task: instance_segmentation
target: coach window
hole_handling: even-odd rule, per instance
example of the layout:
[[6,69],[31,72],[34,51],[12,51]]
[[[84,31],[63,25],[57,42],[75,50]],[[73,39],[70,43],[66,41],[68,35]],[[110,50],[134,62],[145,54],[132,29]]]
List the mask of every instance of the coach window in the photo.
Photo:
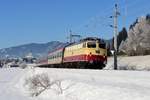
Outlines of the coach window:
[[61,58],[62,55],[62,52],[59,53]]
[[96,43],[94,42],[88,42],[87,45],[88,48],[96,48]]
[[59,57],[59,53],[57,53],[57,59]]
[[59,52],[59,57],[61,57],[61,52]]

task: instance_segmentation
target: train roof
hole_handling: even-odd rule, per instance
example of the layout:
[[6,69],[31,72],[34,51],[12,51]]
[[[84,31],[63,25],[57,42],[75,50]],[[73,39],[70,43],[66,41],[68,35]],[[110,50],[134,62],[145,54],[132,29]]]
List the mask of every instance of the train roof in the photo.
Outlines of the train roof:
[[88,41],[98,41],[103,44],[105,43],[104,40],[96,37],[88,37],[86,38],[80,40],[80,41],[72,43],[69,43],[66,47],[78,44]]
[[96,37],[89,37],[85,38],[80,40],[80,41],[72,43],[67,43],[61,47],[55,49],[49,52],[48,54],[50,54],[56,51],[59,51],[60,49],[60,51],[64,49],[66,47],[72,46],[78,44],[83,43],[81,42],[92,41],[99,41],[101,43],[105,43],[104,40]]
[[80,40],[81,42],[84,41],[82,42],[87,41],[101,41],[102,39],[95,37],[88,37]]
[[48,55],[53,53],[57,51],[61,51],[67,46],[71,44],[68,43],[66,43],[60,47],[54,49],[48,52]]

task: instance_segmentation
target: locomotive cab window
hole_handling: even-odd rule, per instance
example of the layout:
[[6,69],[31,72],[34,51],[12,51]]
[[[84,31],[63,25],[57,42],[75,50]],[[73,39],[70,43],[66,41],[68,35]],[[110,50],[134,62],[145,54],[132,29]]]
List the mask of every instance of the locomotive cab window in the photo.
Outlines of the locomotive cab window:
[[88,48],[96,48],[96,42],[88,42],[87,45]]
[[86,48],[86,43],[83,43],[83,48]]
[[106,48],[106,44],[104,42],[103,44],[99,44],[99,48],[101,48],[105,49]]

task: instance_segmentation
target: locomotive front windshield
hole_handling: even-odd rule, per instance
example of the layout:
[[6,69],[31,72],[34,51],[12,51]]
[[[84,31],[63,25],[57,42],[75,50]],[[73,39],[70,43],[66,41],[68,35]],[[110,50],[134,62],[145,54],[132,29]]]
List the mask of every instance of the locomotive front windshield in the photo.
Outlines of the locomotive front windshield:
[[104,43],[101,44],[100,42],[99,47],[100,48],[106,49],[104,48],[106,48],[106,44]]
[[87,45],[88,48],[96,48],[96,42],[88,42]]
[[104,43],[99,43],[98,41],[98,46],[97,44],[96,46],[97,42],[87,42],[87,48],[94,48],[98,47],[99,48],[106,49],[106,44]]

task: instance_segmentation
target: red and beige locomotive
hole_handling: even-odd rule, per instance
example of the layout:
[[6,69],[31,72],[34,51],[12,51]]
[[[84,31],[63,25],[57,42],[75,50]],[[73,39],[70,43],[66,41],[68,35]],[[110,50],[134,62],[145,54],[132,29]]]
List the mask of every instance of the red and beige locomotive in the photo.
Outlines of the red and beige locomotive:
[[59,68],[94,68],[101,69],[106,66],[107,60],[107,51],[105,43],[100,39],[96,38],[93,38],[89,37],[91,38],[86,38],[81,40],[80,42],[76,43],[70,44],[62,48],[61,48],[49,53],[48,56],[47,64],[45,65],[46,67]]

